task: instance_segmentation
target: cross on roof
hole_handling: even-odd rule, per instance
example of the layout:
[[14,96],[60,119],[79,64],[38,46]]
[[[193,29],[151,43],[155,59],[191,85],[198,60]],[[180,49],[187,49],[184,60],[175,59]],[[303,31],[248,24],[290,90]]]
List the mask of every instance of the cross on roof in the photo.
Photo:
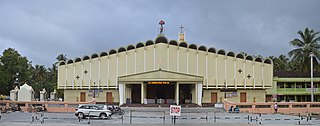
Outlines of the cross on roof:
[[76,79],[78,80],[80,78],[77,74]]
[[183,33],[183,29],[184,27],[182,25],[179,27],[181,31],[181,35]]

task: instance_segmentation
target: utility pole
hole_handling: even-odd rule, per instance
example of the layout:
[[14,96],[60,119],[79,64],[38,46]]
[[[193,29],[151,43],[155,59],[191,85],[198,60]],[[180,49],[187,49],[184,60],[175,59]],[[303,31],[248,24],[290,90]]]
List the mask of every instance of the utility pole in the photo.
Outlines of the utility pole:
[[314,102],[314,92],[313,79],[313,59],[314,53],[312,52],[310,53],[311,61],[311,102]]

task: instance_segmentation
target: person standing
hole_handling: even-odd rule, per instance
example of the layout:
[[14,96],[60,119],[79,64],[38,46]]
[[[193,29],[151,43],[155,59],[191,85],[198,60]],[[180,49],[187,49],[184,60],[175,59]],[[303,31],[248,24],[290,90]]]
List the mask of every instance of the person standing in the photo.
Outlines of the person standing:
[[274,110],[276,114],[278,110],[278,106],[276,102],[274,105]]

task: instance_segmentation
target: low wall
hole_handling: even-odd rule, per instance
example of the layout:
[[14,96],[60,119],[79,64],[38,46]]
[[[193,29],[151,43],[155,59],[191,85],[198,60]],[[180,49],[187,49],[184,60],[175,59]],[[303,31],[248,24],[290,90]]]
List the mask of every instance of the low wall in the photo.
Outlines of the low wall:
[[14,106],[20,106],[21,110],[22,111],[27,112],[30,110],[31,106],[44,106],[47,110],[47,112],[75,112],[75,110],[78,106],[80,104],[95,104],[96,102],[97,101],[93,100],[89,102],[68,102],[50,101],[30,101],[26,102],[18,101],[14,101],[2,100],[1,102],[0,100],[1,107],[8,109],[12,108]]
[[289,114],[300,114],[315,113],[320,114],[320,102],[233,102],[229,101],[225,99],[224,102],[224,108],[227,112],[231,106],[236,107],[234,106],[238,106],[240,110],[240,112],[257,113],[274,113],[274,107],[275,103],[277,103],[278,107],[278,113]]

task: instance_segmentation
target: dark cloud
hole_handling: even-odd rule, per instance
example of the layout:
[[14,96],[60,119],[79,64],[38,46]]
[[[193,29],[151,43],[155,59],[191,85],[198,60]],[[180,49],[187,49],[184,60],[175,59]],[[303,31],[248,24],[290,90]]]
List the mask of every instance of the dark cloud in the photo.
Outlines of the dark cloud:
[[320,1],[314,0],[303,1],[299,0],[271,0],[266,1],[246,0],[217,1],[207,0],[189,0],[191,1],[179,0],[175,1],[169,0],[149,1],[145,0],[103,1],[105,0],[84,1],[72,0],[50,1],[34,0],[36,1],[2,0],[0,4],[0,51],[10,47],[16,48],[22,55],[26,56],[35,64],[43,64],[50,67],[55,61],[56,56],[61,53],[66,54],[71,59],[120,47],[138,43],[151,39],[155,39],[158,31],[158,21],[162,19],[166,21],[166,36],[170,39],[177,39],[180,25],[184,25],[188,42],[229,51],[237,52],[246,52],[253,55],[261,55],[265,56],[285,54],[293,48],[289,46],[289,41],[297,37],[297,31],[309,27],[319,32],[319,23],[320,17],[316,15],[319,10]]

